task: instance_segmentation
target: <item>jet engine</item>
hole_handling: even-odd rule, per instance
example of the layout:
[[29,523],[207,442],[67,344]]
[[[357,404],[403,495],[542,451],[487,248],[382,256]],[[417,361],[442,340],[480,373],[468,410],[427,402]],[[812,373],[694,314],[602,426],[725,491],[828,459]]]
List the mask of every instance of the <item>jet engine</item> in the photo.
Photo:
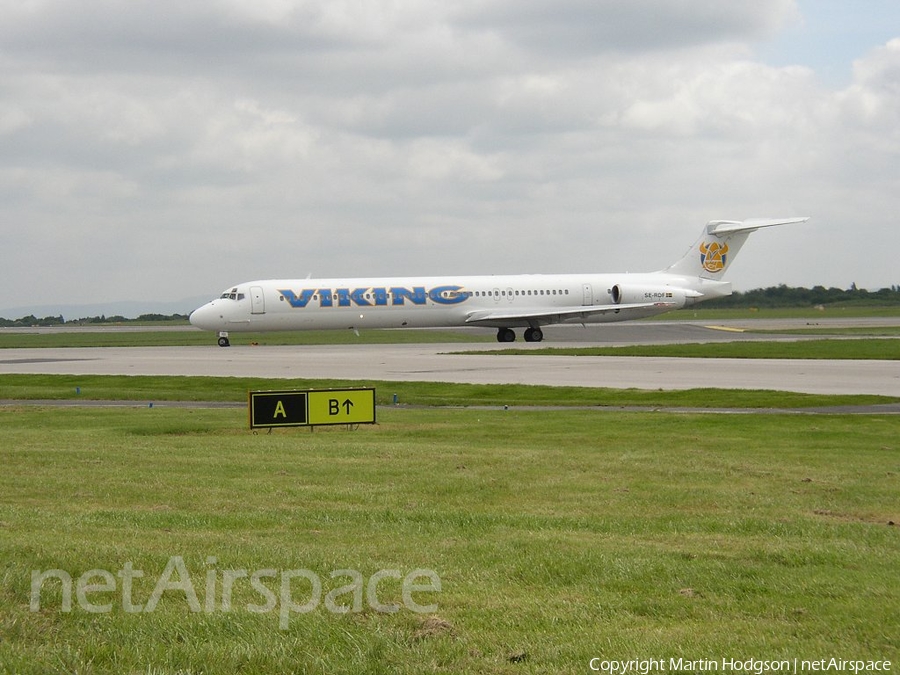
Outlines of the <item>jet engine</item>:
[[616,284],[609,290],[613,304],[632,304],[655,303],[671,305],[675,308],[680,308],[689,303],[688,299],[698,295],[686,290],[668,286],[653,287],[649,286],[632,286]]

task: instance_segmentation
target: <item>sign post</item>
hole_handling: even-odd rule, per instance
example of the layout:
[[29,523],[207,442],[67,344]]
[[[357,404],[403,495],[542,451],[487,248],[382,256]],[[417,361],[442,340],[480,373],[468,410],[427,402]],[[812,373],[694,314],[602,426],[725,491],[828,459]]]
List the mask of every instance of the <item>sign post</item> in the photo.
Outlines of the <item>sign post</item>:
[[375,424],[375,388],[353,388],[336,390],[302,390],[249,392],[250,429],[298,426],[311,426],[342,424]]

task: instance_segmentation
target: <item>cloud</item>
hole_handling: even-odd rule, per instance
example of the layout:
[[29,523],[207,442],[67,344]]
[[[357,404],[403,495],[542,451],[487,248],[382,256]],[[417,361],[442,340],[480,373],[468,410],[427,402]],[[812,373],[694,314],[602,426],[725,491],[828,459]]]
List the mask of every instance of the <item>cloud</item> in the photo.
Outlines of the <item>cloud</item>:
[[550,4],[536,0],[505,0],[498,2],[471,2],[457,15],[461,25],[496,32],[527,49],[544,54],[575,56],[594,55],[611,51],[631,54],[686,48],[712,43],[753,40],[772,35],[796,10],[791,0],[767,0],[739,5],[707,2],[703,0],[681,0],[674,2],[660,2],[656,0],[564,0]]
[[[193,297],[250,278],[283,276],[651,270],[678,258],[707,219],[775,215],[814,215],[809,226],[761,233],[744,251],[732,277],[739,288],[776,283],[890,285],[899,235],[891,220],[897,212],[900,42],[878,45],[855,61],[853,81],[841,91],[827,88],[811,67],[772,67],[754,59],[751,46],[797,18],[793,2],[773,0],[736,6],[687,1],[589,2],[566,0],[552,7],[536,2],[290,2],[68,2],[5,3],[0,38],[0,228],[17,253],[2,256],[9,291],[24,302],[48,302],[70,293],[101,300]],[[854,245],[860,231],[883,243],[873,254]]]

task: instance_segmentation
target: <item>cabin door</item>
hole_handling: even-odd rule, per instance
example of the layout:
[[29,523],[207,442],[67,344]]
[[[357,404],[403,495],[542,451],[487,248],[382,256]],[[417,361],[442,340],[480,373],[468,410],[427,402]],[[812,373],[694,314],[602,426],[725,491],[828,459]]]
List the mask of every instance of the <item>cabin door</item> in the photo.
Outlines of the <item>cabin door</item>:
[[586,282],[583,286],[583,306],[593,306],[593,300],[592,285]]
[[263,288],[259,286],[254,286],[250,288],[251,306],[251,314],[265,314],[265,302]]

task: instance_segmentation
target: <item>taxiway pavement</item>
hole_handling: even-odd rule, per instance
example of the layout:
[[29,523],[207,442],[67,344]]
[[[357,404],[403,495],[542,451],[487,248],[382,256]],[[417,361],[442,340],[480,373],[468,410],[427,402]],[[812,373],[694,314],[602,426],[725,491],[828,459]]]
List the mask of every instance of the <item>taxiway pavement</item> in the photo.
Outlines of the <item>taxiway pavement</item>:
[[877,394],[900,397],[900,364],[896,361],[666,358],[654,357],[601,357],[526,355],[520,356],[454,352],[478,352],[498,349],[495,343],[474,344],[330,345],[302,346],[165,347],[8,349],[0,350],[0,373],[52,373],[76,376],[89,374],[231,376],[279,379],[284,378],[337,379],[365,381],[422,381],[537,384],[560,386],[629,388],[673,390],[694,388],[765,389],[823,394]]

